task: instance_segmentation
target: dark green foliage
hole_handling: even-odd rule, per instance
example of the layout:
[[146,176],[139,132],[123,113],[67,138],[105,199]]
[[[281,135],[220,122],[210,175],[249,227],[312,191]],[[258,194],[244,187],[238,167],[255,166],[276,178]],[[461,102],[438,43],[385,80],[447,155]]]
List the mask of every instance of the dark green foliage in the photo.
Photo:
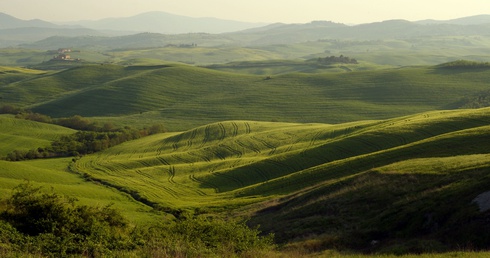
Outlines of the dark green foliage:
[[337,63],[350,64],[358,64],[357,60],[353,58],[345,57],[347,56],[340,55],[339,57],[333,56],[322,58],[318,58],[317,61],[320,64],[333,64]]
[[0,114],[18,114],[21,110],[21,109],[12,105],[8,105],[8,104],[0,107]]
[[181,255],[188,257],[225,253],[231,254],[240,253],[252,250],[265,250],[274,248],[273,235],[261,236],[259,229],[250,229],[244,222],[231,221],[227,221],[220,219],[207,218],[200,216],[196,217],[186,214],[189,216],[181,216],[177,221],[170,223],[161,223],[145,230],[144,234],[144,238],[149,240],[146,250],[152,251],[164,249],[171,257]]
[[78,130],[91,131],[95,131],[98,129],[97,125],[89,120],[78,115],[75,115],[75,116],[64,118],[57,119],[56,124],[66,127]]
[[54,123],[53,119],[50,117],[46,115],[40,114],[39,113],[27,112],[19,111],[19,113],[17,113],[15,117],[21,119],[29,120],[34,121],[45,123]]
[[459,103],[458,103],[461,108],[478,108],[489,107],[490,105],[490,90],[486,90],[479,93],[473,96],[463,98]]
[[138,228],[130,226],[120,212],[109,205],[102,207],[94,207],[76,204],[74,199],[61,196],[53,192],[45,194],[40,187],[34,187],[29,183],[24,183],[15,188],[11,197],[5,201],[3,206],[0,210],[0,252],[25,254],[32,253],[54,257],[63,257],[75,255],[81,255],[91,257],[115,257],[114,252],[132,252],[139,256],[179,256],[192,257],[224,254],[228,256],[254,250],[268,250],[274,247],[272,234],[262,238],[259,230],[249,228],[242,222],[197,217],[187,214],[174,221],[169,221]]
[[149,135],[166,132],[165,127],[161,124],[156,124],[152,126],[138,130],[127,127],[118,129],[114,129],[112,124],[106,123],[101,127],[87,119],[77,115],[69,118],[63,118],[54,120],[47,116],[36,113],[28,112],[26,113],[19,113],[16,117],[40,122],[55,123],[70,128],[82,130],[72,135],[64,136],[53,142],[50,147],[33,149],[26,151],[15,150],[6,155],[6,160],[13,161],[17,161],[33,159],[56,157],[76,156],[94,153],[122,143],[131,140],[137,139]]
[[448,68],[452,69],[471,68],[490,68],[490,63],[488,62],[479,62],[464,60],[456,60],[458,61],[454,61],[438,65],[437,68]]
[[29,182],[16,187],[12,195],[6,202],[6,207],[0,214],[2,231],[0,238],[1,243],[23,247],[22,250],[26,250],[25,247],[30,246],[30,251],[37,252],[52,256],[63,256],[74,253],[92,255],[106,253],[116,249],[125,249],[131,246],[130,232],[127,221],[119,212],[110,206],[98,207],[81,206],[75,205],[75,199],[63,197],[55,193],[43,193],[40,188],[35,188]]

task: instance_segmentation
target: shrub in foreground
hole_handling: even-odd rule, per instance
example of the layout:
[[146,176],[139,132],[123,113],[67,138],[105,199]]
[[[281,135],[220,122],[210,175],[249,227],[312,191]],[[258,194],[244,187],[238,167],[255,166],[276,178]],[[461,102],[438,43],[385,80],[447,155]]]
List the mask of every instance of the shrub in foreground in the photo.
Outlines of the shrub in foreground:
[[259,230],[247,227],[245,223],[190,215],[185,215],[171,221],[167,220],[144,227],[131,226],[119,211],[110,206],[96,207],[75,204],[75,199],[61,196],[53,192],[43,192],[40,187],[34,187],[29,183],[24,183],[15,188],[11,197],[1,202],[0,210],[0,256],[28,256],[32,254],[41,256],[60,257],[78,256],[99,257],[135,256],[140,257],[177,257],[234,256],[249,253],[257,253],[269,250],[274,247],[272,235],[262,237]]

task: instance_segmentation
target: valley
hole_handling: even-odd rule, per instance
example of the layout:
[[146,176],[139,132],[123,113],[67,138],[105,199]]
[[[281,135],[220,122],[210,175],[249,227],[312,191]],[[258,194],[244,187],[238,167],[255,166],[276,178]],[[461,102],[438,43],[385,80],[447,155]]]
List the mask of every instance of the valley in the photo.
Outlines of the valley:
[[[112,23],[92,23],[90,29],[98,32],[90,36],[75,34],[82,30],[45,24],[42,30],[16,28],[26,23],[1,15],[15,27],[0,28],[18,36],[8,41],[0,36],[0,120],[0,256],[14,257],[32,255],[51,257],[87,254],[96,257],[361,257],[445,257],[487,257],[490,240],[489,211],[480,208],[477,203],[490,189],[490,89],[489,38],[484,32],[489,26],[485,16],[440,22],[395,20],[350,26],[338,23],[318,21],[305,24],[270,24],[257,27],[244,23],[233,24],[245,30],[214,33],[179,33],[98,31],[97,27],[109,29]],[[25,222],[15,220],[29,210],[15,206],[20,199],[45,209],[33,214],[52,214],[51,205],[72,218],[50,215],[44,220],[66,219],[64,223],[90,224],[85,231],[55,222],[49,231],[34,234],[22,231]],[[55,30],[64,30],[66,35],[47,35]],[[128,20],[136,29],[140,25],[134,17]],[[33,31],[29,38],[20,38],[22,32]],[[94,214],[104,220],[89,219]]]

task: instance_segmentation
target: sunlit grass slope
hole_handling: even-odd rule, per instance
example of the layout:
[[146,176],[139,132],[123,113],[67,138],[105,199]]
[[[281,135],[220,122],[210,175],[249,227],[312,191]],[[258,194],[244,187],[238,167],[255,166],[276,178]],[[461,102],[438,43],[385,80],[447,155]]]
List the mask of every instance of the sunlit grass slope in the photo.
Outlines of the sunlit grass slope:
[[[134,221],[140,223],[151,220],[153,216],[149,213],[150,207],[137,202],[130,196],[114,190],[85,180],[77,174],[70,172],[69,168],[72,158],[63,158],[59,159],[47,159],[17,162],[13,162],[0,160],[0,198],[10,196],[13,188],[22,183],[28,181],[32,183],[36,186],[43,186],[45,191],[51,191],[51,188],[58,193],[79,199],[80,202],[91,205],[107,205],[112,203]],[[63,135],[67,135],[75,133],[77,131],[59,126],[14,118],[7,115],[0,115],[0,158],[15,150],[29,150],[49,146],[51,142]]]
[[[173,207],[196,207],[233,206],[304,190],[321,183],[337,183],[371,170],[412,159],[429,158],[438,159],[452,156],[487,154],[490,147],[485,140],[490,136],[490,109],[478,110],[438,111],[387,120],[356,122],[336,125],[320,124],[297,124],[243,121],[230,121],[211,124],[180,133],[161,134],[126,143],[97,154],[84,157],[75,164],[79,172],[127,191],[136,193],[147,201]],[[482,160],[490,161],[488,155],[481,155]]]
[[273,76],[269,78],[255,75],[242,75],[215,71],[191,66],[170,64],[166,65],[140,66],[92,65],[69,69],[55,74],[43,75],[30,80],[10,83],[0,88],[0,95],[5,103],[11,103],[30,108],[35,111],[58,117],[76,115],[102,117],[108,117],[117,123],[132,120],[138,124],[138,120],[161,121],[165,122],[170,130],[182,130],[214,122],[229,120],[244,120],[334,123],[372,119],[383,119],[433,110],[457,107],[457,103],[465,96],[472,96],[488,88],[487,82],[490,77],[490,69],[451,69],[422,67],[341,73],[321,73],[311,74],[297,73]]
[[49,159],[15,162],[4,161],[0,160],[0,198],[6,198],[12,194],[12,189],[20,184],[28,181],[37,187],[39,186],[43,187],[43,191],[53,191],[60,194],[75,198],[82,204],[93,206],[103,206],[112,204],[116,208],[122,211],[125,216],[133,222],[140,224],[148,223],[156,219],[156,215],[151,213],[151,208],[141,203],[136,201],[130,196],[115,190],[86,180],[78,175],[70,171],[68,167],[72,159],[70,158]]
[[42,71],[16,67],[0,66],[0,87],[2,87],[11,83],[12,83],[33,78],[46,72]]
[[60,136],[72,134],[75,130],[59,126],[14,118],[13,116],[7,115],[0,115],[0,141],[1,145],[0,152],[0,158],[15,150],[28,150],[40,147],[46,147],[50,145],[51,141],[58,139]]

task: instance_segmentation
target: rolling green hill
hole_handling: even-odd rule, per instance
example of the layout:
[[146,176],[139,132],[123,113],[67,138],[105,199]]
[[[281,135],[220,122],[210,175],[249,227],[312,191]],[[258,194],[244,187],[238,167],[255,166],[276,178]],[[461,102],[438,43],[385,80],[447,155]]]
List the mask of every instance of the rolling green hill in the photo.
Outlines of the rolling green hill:
[[0,115],[0,140],[1,144],[0,153],[0,157],[3,157],[7,154],[15,150],[28,150],[39,147],[45,147],[50,145],[51,141],[58,139],[60,136],[72,134],[75,130],[59,126],[24,120],[14,118],[8,115]]
[[132,121],[140,124],[157,119],[164,121],[170,130],[183,130],[209,123],[227,120],[245,120],[334,123],[372,119],[383,119],[437,109],[457,108],[463,98],[476,95],[488,89],[487,82],[490,75],[490,70],[478,68],[447,69],[439,67],[411,67],[395,69],[341,73],[317,73],[313,74],[295,73],[267,77],[254,75],[242,75],[183,65],[168,64],[151,66],[88,65],[9,83],[0,88],[0,96],[4,103],[14,104],[56,117],[72,116],[76,114],[89,117],[102,117],[117,124]]
[[[188,209],[204,212],[219,212],[250,217],[253,225],[260,224],[263,231],[275,233],[278,242],[301,246],[315,245],[316,251],[334,248],[394,253],[458,250],[462,243],[477,249],[483,248],[488,238],[487,212],[480,212],[473,200],[479,195],[489,190],[490,180],[488,173],[490,161],[488,138],[490,134],[490,108],[472,110],[434,111],[384,120],[368,120],[339,124],[262,122],[242,120],[235,120],[212,123],[185,131],[153,135],[116,146],[105,151],[83,157],[75,162],[70,159],[55,159],[15,162],[0,161],[1,194],[5,196],[13,186],[27,179],[38,185],[53,186],[55,191],[77,197],[84,203],[106,203],[111,200],[137,223],[155,219],[147,206],[166,211]],[[15,123],[8,128],[26,128],[21,124]],[[32,132],[18,130],[26,135]],[[39,143],[32,141],[31,146]]]
[[6,154],[16,150],[26,150],[49,146],[51,142],[61,136],[75,133],[77,131],[59,126],[14,118],[7,115],[0,115],[0,195],[2,198],[10,195],[13,188],[22,183],[29,181],[37,186],[42,186],[61,194],[76,198],[82,203],[86,204],[103,206],[113,203],[115,207],[124,211],[127,216],[133,218],[132,221],[136,223],[147,223],[156,218],[150,213],[151,208],[145,205],[135,201],[128,195],[87,181],[78,175],[69,171],[68,167],[73,158],[46,159],[18,162],[13,162],[1,160]]
[[[230,121],[211,124],[180,133],[161,134],[126,143],[98,154],[81,158],[75,165],[75,170],[85,176],[128,193],[155,207],[165,207],[223,211],[237,208],[252,217],[252,223],[259,224],[268,232],[274,232],[279,241],[304,240],[313,237],[325,248],[337,247],[386,251],[405,248],[409,251],[433,251],[453,248],[467,240],[477,248],[483,248],[488,238],[488,225],[482,224],[488,213],[480,213],[476,204],[471,201],[479,195],[489,190],[490,180],[487,173],[490,166],[489,144],[486,140],[490,135],[490,110],[486,108],[477,110],[436,111],[392,119],[332,125],[324,124],[295,124],[243,121]],[[371,240],[382,241],[381,245],[371,246]],[[469,238],[475,232],[479,232],[480,237]]]

